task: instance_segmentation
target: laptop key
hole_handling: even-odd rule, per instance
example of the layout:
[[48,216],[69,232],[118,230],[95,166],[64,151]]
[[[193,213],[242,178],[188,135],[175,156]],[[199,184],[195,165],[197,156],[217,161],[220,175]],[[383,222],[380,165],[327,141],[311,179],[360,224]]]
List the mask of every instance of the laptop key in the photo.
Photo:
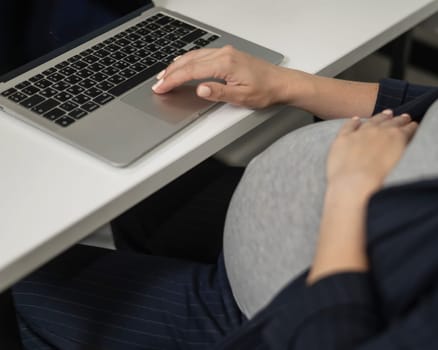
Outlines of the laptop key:
[[58,92],[58,91],[54,89],[49,87],[49,88],[46,89],[40,92],[39,94],[47,98],[49,98],[57,94]]
[[89,78],[92,79],[97,82],[99,82],[104,81],[107,77],[108,79],[108,76],[102,73],[97,73],[93,75]]
[[113,43],[105,47],[105,50],[111,53],[118,51],[121,47]]
[[95,87],[93,87],[91,88],[86,91],[85,92],[86,95],[91,97],[93,98],[99,96],[103,91]]
[[16,93],[9,96],[8,98],[13,101],[17,103],[21,102],[22,101],[28,97],[28,96],[20,92],[16,92]]
[[60,93],[54,96],[54,98],[55,98],[61,102],[64,102],[72,98],[73,96],[72,94],[65,92],[60,92]]
[[60,63],[56,65],[55,64],[55,68],[59,69],[59,70],[64,68],[68,66],[69,64],[69,62],[65,61],[64,61]]
[[130,44],[130,41],[124,38],[121,39],[115,42],[115,44],[122,47],[126,46]]
[[104,43],[101,43],[97,44],[91,48],[92,50],[97,51],[103,48],[105,45]]
[[72,86],[68,83],[64,81],[61,81],[61,82],[53,84],[51,87],[59,91],[63,91],[71,87]]
[[80,55],[83,57],[89,56],[89,55],[93,53],[93,50],[92,49],[88,49],[84,51],[79,54]]
[[86,112],[90,113],[96,110],[100,107],[99,105],[95,103],[90,101],[91,102],[84,103],[86,104],[81,105],[81,109],[85,110]]
[[66,127],[70,125],[75,122],[75,119],[72,118],[67,116],[65,116],[56,120],[55,123],[56,123],[63,127]]
[[176,41],[170,44],[174,47],[178,48],[178,49],[183,47],[186,46],[186,43],[178,40],[179,41]]
[[83,61],[78,61],[74,63],[70,66],[73,67],[75,69],[80,70],[88,66],[88,63],[87,63]]
[[55,83],[60,81],[64,79],[66,77],[59,73],[55,73],[47,77],[47,81],[48,80]]
[[119,71],[120,70],[114,67],[108,67],[104,69],[101,72],[104,74],[111,76],[117,74]]
[[169,55],[175,53],[177,50],[178,49],[172,46],[168,46],[166,47],[165,47],[160,51],[164,52],[164,53]]
[[143,37],[142,40],[143,41],[149,44],[153,43],[154,41],[158,39],[156,36],[152,35],[147,35]]
[[38,114],[43,114],[51,110],[60,104],[61,103],[53,99],[48,99],[50,100],[47,100],[33,108],[32,107],[32,111]]
[[151,52],[147,50],[143,49],[138,50],[135,54],[137,56],[141,58],[144,58],[150,55]]
[[147,45],[148,44],[144,41],[141,40],[137,41],[131,44],[131,47],[133,47],[137,49],[141,49]]
[[59,106],[61,108],[65,111],[69,112],[73,110],[78,107],[78,105],[70,101],[68,101]]
[[154,53],[150,56],[159,60],[161,60],[167,57],[168,56],[167,54],[160,51],[158,51]]
[[69,116],[74,118],[75,119],[80,119],[87,115],[88,113],[80,109],[75,109],[68,114]]
[[7,97],[17,92],[17,89],[13,88],[11,88],[7,90],[2,92],[1,95],[5,97]]
[[124,58],[124,57],[128,57],[126,56],[128,55],[120,51],[118,51],[112,54],[111,55],[112,58],[116,60],[120,60]]
[[163,47],[169,45],[170,43],[170,41],[163,38],[156,40],[154,44],[158,45]]
[[74,68],[70,67],[66,67],[61,70],[60,69],[60,73],[66,76],[69,76],[75,73],[77,71]]
[[173,19],[167,16],[163,16],[163,17],[155,22],[156,23],[160,24],[161,25],[166,25],[171,22],[173,21]]
[[129,55],[130,54],[131,54],[138,50],[134,47],[130,45],[129,46],[123,47],[120,51]]
[[188,43],[192,42],[208,33],[200,29],[196,29],[196,30],[189,34],[181,38],[180,40],[185,42]]
[[37,95],[34,95],[20,102],[20,106],[21,105],[29,109],[39,104],[45,100],[45,98],[41,96]]
[[81,105],[89,101],[90,101],[91,98],[90,97],[83,94],[80,94],[72,99],[72,101]]
[[219,37],[218,35],[212,35],[205,40],[208,40],[210,42],[217,40]]
[[83,69],[83,70],[77,72],[76,75],[78,75],[80,77],[85,79],[94,74],[94,72],[87,69]]
[[20,90],[25,88],[31,85],[32,84],[28,81],[24,81],[20,83],[15,86],[15,88]]
[[143,65],[144,64],[148,66],[151,66],[155,64],[156,62],[157,64],[157,60],[151,57],[148,57],[140,61]]
[[55,108],[44,114],[42,115],[46,118],[52,121],[54,121],[59,118],[66,114],[65,113],[63,110],[62,110],[58,108]]
[[35,94],[40,91],[40,89],[32,85],[30,86],[29,86],[23,89],[22,92],[30,96]]
[[95,63],[93,64],[89,66],[88,65],[88,69],[94,72],[98,72],[103,69],[105,68],[105,66],[99,63]]
[[114,58],[110,57],[106,57],[100,61],[98,62],[106,66],[110,66],[116,63],[117,62]]
[[89,55],[85,57],[84,56],[83,60],[85,63],[90,64],[96,63],[100,58],[96,56],[92,55]]
[[104,49],[102,49],[97,51],[93,54],[96,56],[100,58],[103,58],[109,55],[110,53],[110,52]]
[[194,43],[194,44],[202,47],[208,45],[210,42],[201,38],[197,40]]
[[182,36],[175,33],[171,33],[167,35],[163,38],[166,39],[172,42],[179,40],[179,38]]
[[81,80],[82,82],[82,79],[76,75],[72,75],[68,77],[64,80],[64,81],[70,84],[74,85],[80,82]]
[[34,76],[29,79],[29,81],[34,83],[44,78],[44,75],[40,74],[38,74]]
[[51,82],[46,79],[41,79],[43,80],[40,80],[34,84],[36,86],[42,89],[45,89],[53,84],[52,82]]
[[52,67],[53,68],[50,68],[46,70],[43,72],[42,73],[43,75],[48,76],[56,72],[57,71],[56,69]]
[[111,83],[107,81],[103,81],[105,82],[102,82],[96,85],[97,88],[102,90],[105,91],[106,91],[114,87],[114,84]]
[[140,72],[144,70],[145,68],[146,70],[146,66],[140,63],[136,63],[134,64],[130,67],[130,68],[136,71],[136,72]]
[[73,63],[74,63],[82,59],[82,56],[78,55],[76,55],[72,57],[67,60],[68,62]]
[[176,27],[175,27],[171,25],[168,25],[164,26],[160,29],[168,33],[170,33],[174,31],[175,29],[176,31]]
[[71,95],[76,95],[81,93],[85,91],[85,88],[82,87],[77,85],[76,85],[69,87],[66,91],[69,93],[73,94]]
[[154,76],[167,67],[164,63],[159,62],[148,68],[144,70],[138,74],[124,82],[111,89],[108,93],[112,95],[119,96],[123,94],[141,83]]
[[129,62],[127,63],[133,64],[139,61],[141,58],[135,55],[131,55],[129,56],[125,58],[124,57],[124,61]]
[[127,62],[123,61],[119,61],[115,63],[114,63],[113,67],[114,67],[120,70],[124,69],[130,66],[129,65]]
[[122,76],[129,79],[130,78],[135,75],[136,75],[136,71],[133,70],[129,68],[128,68],[124,70],[119,73]]
[[111,95],[106,93],[103,93],[94,99],[94,101],[101,105],[104,105],[114,99],[115,98]]
[[110,82],[116,85],[117,85],[125,81],[126,79],[119,75],[115,75],[111,77],[107,80]]

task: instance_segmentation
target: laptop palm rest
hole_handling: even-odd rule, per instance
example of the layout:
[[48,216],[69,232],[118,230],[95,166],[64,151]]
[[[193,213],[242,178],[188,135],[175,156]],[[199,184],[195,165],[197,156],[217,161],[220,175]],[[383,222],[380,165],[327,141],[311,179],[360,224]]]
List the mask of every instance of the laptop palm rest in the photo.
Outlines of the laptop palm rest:
[[122,99],[123,102],[146,113],[171,124],[177,124],[181,122],[193,119],[197,117],[212,107],[215,103],[201,99],[196,94],[196,87],[199,82],[192,82],[179,87],[168,93],[161,95],[154,94],[151,88],[150,82],[143,85],[130,93]]

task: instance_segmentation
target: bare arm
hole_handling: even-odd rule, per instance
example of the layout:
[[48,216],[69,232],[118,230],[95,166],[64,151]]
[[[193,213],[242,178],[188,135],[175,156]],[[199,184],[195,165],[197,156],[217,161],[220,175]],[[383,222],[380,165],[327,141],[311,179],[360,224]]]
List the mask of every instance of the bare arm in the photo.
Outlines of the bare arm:
[[370,83],[356,82],[316,76],[302,72],[293,70],[288,70],[285,74],[285,81],[288,87],[289,95],[285,103],[307,111],[318,116],[323,119],[331,119],[356,116],[365,117],[371,117],[377,97],[378,87],[378,83]]
[[205,49],[189,52],[170,65],[167,69],[158,75],[158,82],[153,88],[156,93],[163,94],[190,80],[213,78],[223,80],[225,83],[205,82],[198,86],[197,92],[200,97],[214,101],[221,101],[252,108],[261,108],[280,103],[287,104],[306,110],[324,119],[358,116],[365,117],[371,116],[377,96],[378,84],[354,82],[321,77],[295,70],[276,66],[236,50],[229,46],[221,49]]

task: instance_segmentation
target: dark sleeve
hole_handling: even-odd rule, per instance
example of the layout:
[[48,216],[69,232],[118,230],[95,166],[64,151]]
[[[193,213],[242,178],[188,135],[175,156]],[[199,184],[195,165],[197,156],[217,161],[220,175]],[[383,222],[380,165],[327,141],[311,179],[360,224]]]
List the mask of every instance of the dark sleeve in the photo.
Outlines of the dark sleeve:
[[400,106],[418,98],[431,91],[436,89],[436,87],[426,86],[411,84],[406,81],[391,79],[382,79],[379,84],[379,88],[378,95],[374,111],[374,114],[378,113],[387,108],[394,109]]
[[223,344],[220,349],[259,349],[336,350],[351,349],[355,346],[376,335],[381,327],[381,322],[377,312],[376,299],[372,290],[368,274],[362,273],[344,273],[331,276],[321,280],[309,287],[305,282],[307,274],[303,275],[292,283],[276,297],[270,305]]
[[[302,277],[290,285],[266,308],[233,335],[225,340],[218,348],[224,350],[351,350],[390,350],[411,349],[434,350],[438,348],[438,333],[435,328],[438,323],[438,294],[434,288],[423,296],[419,302],[411,307],[409,312],[389,324],[384,325],[378,311],[378,302],[370,290],[370,282],[367,274],[357,274],[349,273],[328,277],[311,287],[304,287]],[[286,303],[284,298],[290,298]]]
[[436,87],[426,86],[411,84],[405,81],[390,79],[384,79],[380,81],[378,94],[374,110],[373,115],[379,113],[383,110],[388,108],[394,110],[394,114],[397,115],[404,113],[409,113],[413,118],[415,120],[419,122],[422,118],[427,110],[438,97],[438,88]]

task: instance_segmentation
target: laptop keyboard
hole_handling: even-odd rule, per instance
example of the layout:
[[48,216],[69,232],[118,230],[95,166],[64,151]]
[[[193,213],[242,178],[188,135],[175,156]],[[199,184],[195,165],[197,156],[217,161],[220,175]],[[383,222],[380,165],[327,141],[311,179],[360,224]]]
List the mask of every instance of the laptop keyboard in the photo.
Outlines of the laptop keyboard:
[[18,84],[14,87],[1,92],[1,95],[43,117],[63,127],[67,127],[76,121],[82,118],[160,72],[172,62],[174,58],[191,50],[198,49],[220,38],[216,34],[211,33],[180,20],[159,13],[102,42]]

